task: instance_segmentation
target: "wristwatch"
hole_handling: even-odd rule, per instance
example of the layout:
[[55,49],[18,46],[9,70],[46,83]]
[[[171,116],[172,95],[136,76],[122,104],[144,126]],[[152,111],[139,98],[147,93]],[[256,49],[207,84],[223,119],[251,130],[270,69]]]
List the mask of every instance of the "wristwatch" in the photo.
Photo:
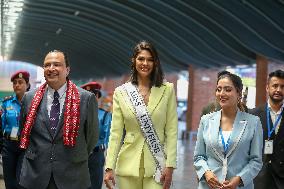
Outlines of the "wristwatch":
[[113,169],[109,168],[107,168],[106,167],[105,172],[111,171]]
[[240,176],[240,182],[238,186],[241,187],[245,186],[244,185],[242,180]]

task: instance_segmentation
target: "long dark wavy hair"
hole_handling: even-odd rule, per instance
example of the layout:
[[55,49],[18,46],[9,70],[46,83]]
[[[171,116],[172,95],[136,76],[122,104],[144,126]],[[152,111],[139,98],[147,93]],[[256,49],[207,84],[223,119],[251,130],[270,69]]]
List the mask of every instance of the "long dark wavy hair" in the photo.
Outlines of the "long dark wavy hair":
[[138,73],[136,69],[136,61],[135,61],[138,55],[142,50],[146,50],[149,51],[153,58],[154,62],[153,70],[152,70],[150,78],[151,82],[151,86],[159,87],[163,84],[164,76],[160,62],[157,51],[156,50],[152,44],[149,42],[144,40],[142,41],[141,41],[137,44],[136,45],[133,50],[132,60],[131,69],[131,73],[130,80],[132,84],[134,84],[138,85],[137,75]]

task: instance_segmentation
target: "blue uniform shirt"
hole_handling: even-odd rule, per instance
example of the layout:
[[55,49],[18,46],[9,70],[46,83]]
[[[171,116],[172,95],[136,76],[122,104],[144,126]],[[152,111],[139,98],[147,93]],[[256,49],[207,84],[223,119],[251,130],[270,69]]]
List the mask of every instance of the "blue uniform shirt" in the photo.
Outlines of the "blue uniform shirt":
[[2,132],[6,134],[10,135],[13,127],[15,127],[18,131],[17,136],[19,136],[19,125],[20,113],[21,105],[19,101],[17,99],[16,95],[13,95],[13,96],[9,98],[4,100],[2,104],[2,114],[1,118],[2,124]]
[[[102,109],[100,109],[98,110],[99,126],[99,139],[97,144],[96,147],[98,146],[102,146],[107,147],[110,133],[110,129],[111,121],[112,118],[111,113],[106,111]],[[104,113],[107,112],[106,114]]]

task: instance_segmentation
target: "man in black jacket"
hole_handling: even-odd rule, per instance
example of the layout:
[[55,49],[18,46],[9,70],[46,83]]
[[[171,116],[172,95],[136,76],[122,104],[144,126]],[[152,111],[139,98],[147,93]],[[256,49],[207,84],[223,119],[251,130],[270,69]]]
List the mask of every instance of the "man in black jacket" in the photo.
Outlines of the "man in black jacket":
[[270,73],[268,79],[266,89],[268,96],[268,100],[266,104],[256,108],[249,112],[253,114],[259,116],[263,127],[264,146],[263,147],[263,167],[258,176],[254,179],[255,189],[284,189],[284,121],[283,114],[284,84],[284,71],[280,70],[275,71]]

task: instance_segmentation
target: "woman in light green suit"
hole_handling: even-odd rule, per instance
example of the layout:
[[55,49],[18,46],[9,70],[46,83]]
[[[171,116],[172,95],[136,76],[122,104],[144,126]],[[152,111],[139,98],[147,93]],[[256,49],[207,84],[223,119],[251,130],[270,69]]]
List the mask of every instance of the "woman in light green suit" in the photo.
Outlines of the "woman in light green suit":
[[[174,91],[173,84],[163,81],[163,74],[157,52],[150,42],[142,41],[135,46],[132,61],[130,82],[135,86],[142,97],[152,121],[155,130],[161,143],[164,148],[164,152],[166,156],[165,164],[160,179],[161,183],[156,183],[153,177],[156,169],[156,163],[142,132],[135,114],[135,110],[123,85],[115,89],[113,100],[113,113],[110,138],[106,161],[106,171],[104,181],[108,189],[111,189],[115,185],[114,174],[118,180],[118,187],[121,189],[163,189],[169,189],[172,181],[173,168],[176,168],[177,136],[177,122],[176,99]],[[122,137],[125,128],[125,135],[122,146],[121,144]]]

